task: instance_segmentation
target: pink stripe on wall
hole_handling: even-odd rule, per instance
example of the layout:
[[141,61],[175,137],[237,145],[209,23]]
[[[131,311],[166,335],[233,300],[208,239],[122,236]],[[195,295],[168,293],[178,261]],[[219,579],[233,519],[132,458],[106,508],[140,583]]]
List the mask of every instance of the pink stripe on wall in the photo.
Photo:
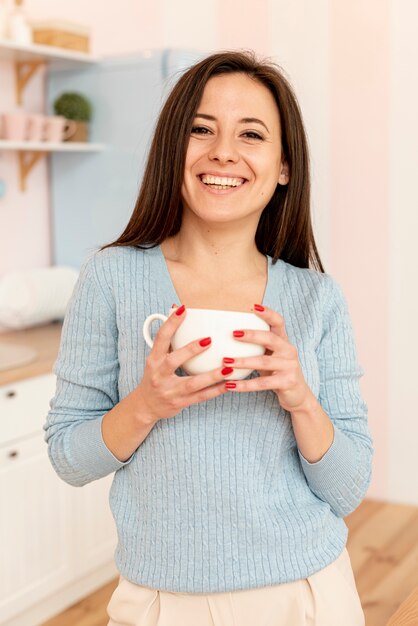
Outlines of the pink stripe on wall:
[[370,0],[366,4],[360,0],[349,2],[330,3],[331,54],[330,59],[331,77],[331,203],[330,244],[331,272],[341,284],[347,297],[355,331],[360,362],[365,371],[361,384],[365,399],[368,405],[375,452],[372,484],[368,496],[384,497],[387,482],[388,434],[389,332],[388,310],[389,292],[388,258],[389,250],[389,195],[388,191],[389,171],[389,0]]
[[227,2],[218,0],[217,4],[218,28],[218,35],[217,48],[222,49],[234,49],[239,48],[252,49],[260,55],[271,55],[270,23],[271,19],[269,1],[267,0],[259,0],[257,3],[252,0],[228,0]]

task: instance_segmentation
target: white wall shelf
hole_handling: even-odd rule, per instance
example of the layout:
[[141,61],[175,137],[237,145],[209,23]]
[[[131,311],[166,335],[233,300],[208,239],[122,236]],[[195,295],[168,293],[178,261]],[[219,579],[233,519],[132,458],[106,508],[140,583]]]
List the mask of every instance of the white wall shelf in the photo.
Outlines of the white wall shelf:
[[[89,54],[51,46],[35,44],[27,45],[18,44],[8,40],[0,40],[0,61],[12,62],[14,64],[16,81],[16,100],[18,105],[22,104],[23,91],[28,82],[39,67],[46,66],[50,69],[57,70],[89,67],[93,64],[99,63],[100,59]],[[23,192],[26,188],[26,179],[30,171],[39,160],[49,152],[55,151],[70,152],[97,152],[105,149],[104,144],[78,143],[74,142],[58,143],[0,140],[0,151],[7,150],[13,150],[18,151],[18,155],[20,170],[20,187]]]
[[92,64],[98,63],[100,59],[89,54],[57,47],[37,44],[25,45],[18,44],[7,40],[0,40],[0,61],[10,61],[14,63],[16,79],[16,98],[17,104],[21,105],[23,91],[26,85],[38,68],[48,64],[49,69],[56,70],[79,68],[84,64],[87,68]]
[[99,152],[106,149],[105,144],[74,142],[58,142],[60,143],[46,142],[16,141],[6,140],[0,140],[0,152],[4,150],[12,150],[18,152],[20,175],[20,187],[21,191],[26,191],[26,179],[29,173],[39,160],[51,152]]
[[0,140],[0,151],[6,150],[23,151],[35,151],[50,152],[54,151],[73,152],[97,152],[107,149],[105,144],[82,142],[40,142],[22,141]]
[[0,39],[0,61],[26,62],[37,61],[49,62],[51,69],[70,69],[73,67],[79,67],[83,63],[87,64],[98,63],[101,59],[90,54],[51,46],[37,44],[27,45],[18,44],[8,40]]

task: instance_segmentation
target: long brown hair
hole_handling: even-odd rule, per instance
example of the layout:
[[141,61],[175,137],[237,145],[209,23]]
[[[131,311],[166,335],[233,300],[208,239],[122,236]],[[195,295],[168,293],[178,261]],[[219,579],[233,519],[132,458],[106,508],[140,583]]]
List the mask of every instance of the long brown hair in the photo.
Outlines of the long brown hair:
[[212,76],[231,73],[242,73],[266,86],[273,95],[279,111],[282,133],[282,143],[283,157],[288,164],[290,180],[287,185],[277,185],[274,194],[260,216],[255,238],[256,245],[259,251],[272,257],[274,262],[279,258],[298,267],[312,267],[324,273],[313,234],[310,209],[310,170],[308,146],[300,108],[292,88],[280,67],[270,61],[258,60],[253,51],[227,51],[213,54],[190,67],[180,78],[169,95],[159,116],[138,197],[131,217],[125,229],[118,239],[102,248],[113,246],[135,246],[141,248],[154,247],[180,231],[182,217],[181,189],[183,178],[185,158],[193,122],[207,82]]

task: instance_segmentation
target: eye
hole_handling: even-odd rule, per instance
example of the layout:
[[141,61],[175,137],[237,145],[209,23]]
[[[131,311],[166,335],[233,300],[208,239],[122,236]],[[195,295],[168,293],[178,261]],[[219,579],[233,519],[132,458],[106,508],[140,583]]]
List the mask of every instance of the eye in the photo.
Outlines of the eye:
[[261,135],[254,131],[246,131],[246,132],[242,134],[250,139],[263,140],[265,139],[261,136]]
[[191,133],[195,134],[204,135],[208,134],[210,131],[208,128],[200,126],[193,126],[191,130]]

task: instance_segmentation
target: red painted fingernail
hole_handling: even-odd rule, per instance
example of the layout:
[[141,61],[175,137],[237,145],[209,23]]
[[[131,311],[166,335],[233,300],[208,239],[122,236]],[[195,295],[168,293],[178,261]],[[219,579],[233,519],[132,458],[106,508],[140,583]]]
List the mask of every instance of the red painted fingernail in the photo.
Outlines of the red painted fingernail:
[[182,314],[185,310],[185,305],[181,305],[175,312],[176,315],[178,316]]
[[226,363],[231,364],[235,362],[235,359],[233,358],[224,357],[223,360]]
[[254,304],[254,309],[261,312],[265,310],[265,309],[262,305],[256,304]]
[[236,383],[232,382],[227,382],[226,381],[225,386],[228,389],[232,389],[236,388]]
[[244,331],[240,330],[235,330],[237,331],[233,331],[233,336],[236,337],[243,337],[244,335]]
[[211,343],[211,339],[210,336],[199,341],[200,346],[204,347],[209,345]]
[[234,369],[230,367],[224,367],[221,372],[223,376],[230,374],[234,371]]

